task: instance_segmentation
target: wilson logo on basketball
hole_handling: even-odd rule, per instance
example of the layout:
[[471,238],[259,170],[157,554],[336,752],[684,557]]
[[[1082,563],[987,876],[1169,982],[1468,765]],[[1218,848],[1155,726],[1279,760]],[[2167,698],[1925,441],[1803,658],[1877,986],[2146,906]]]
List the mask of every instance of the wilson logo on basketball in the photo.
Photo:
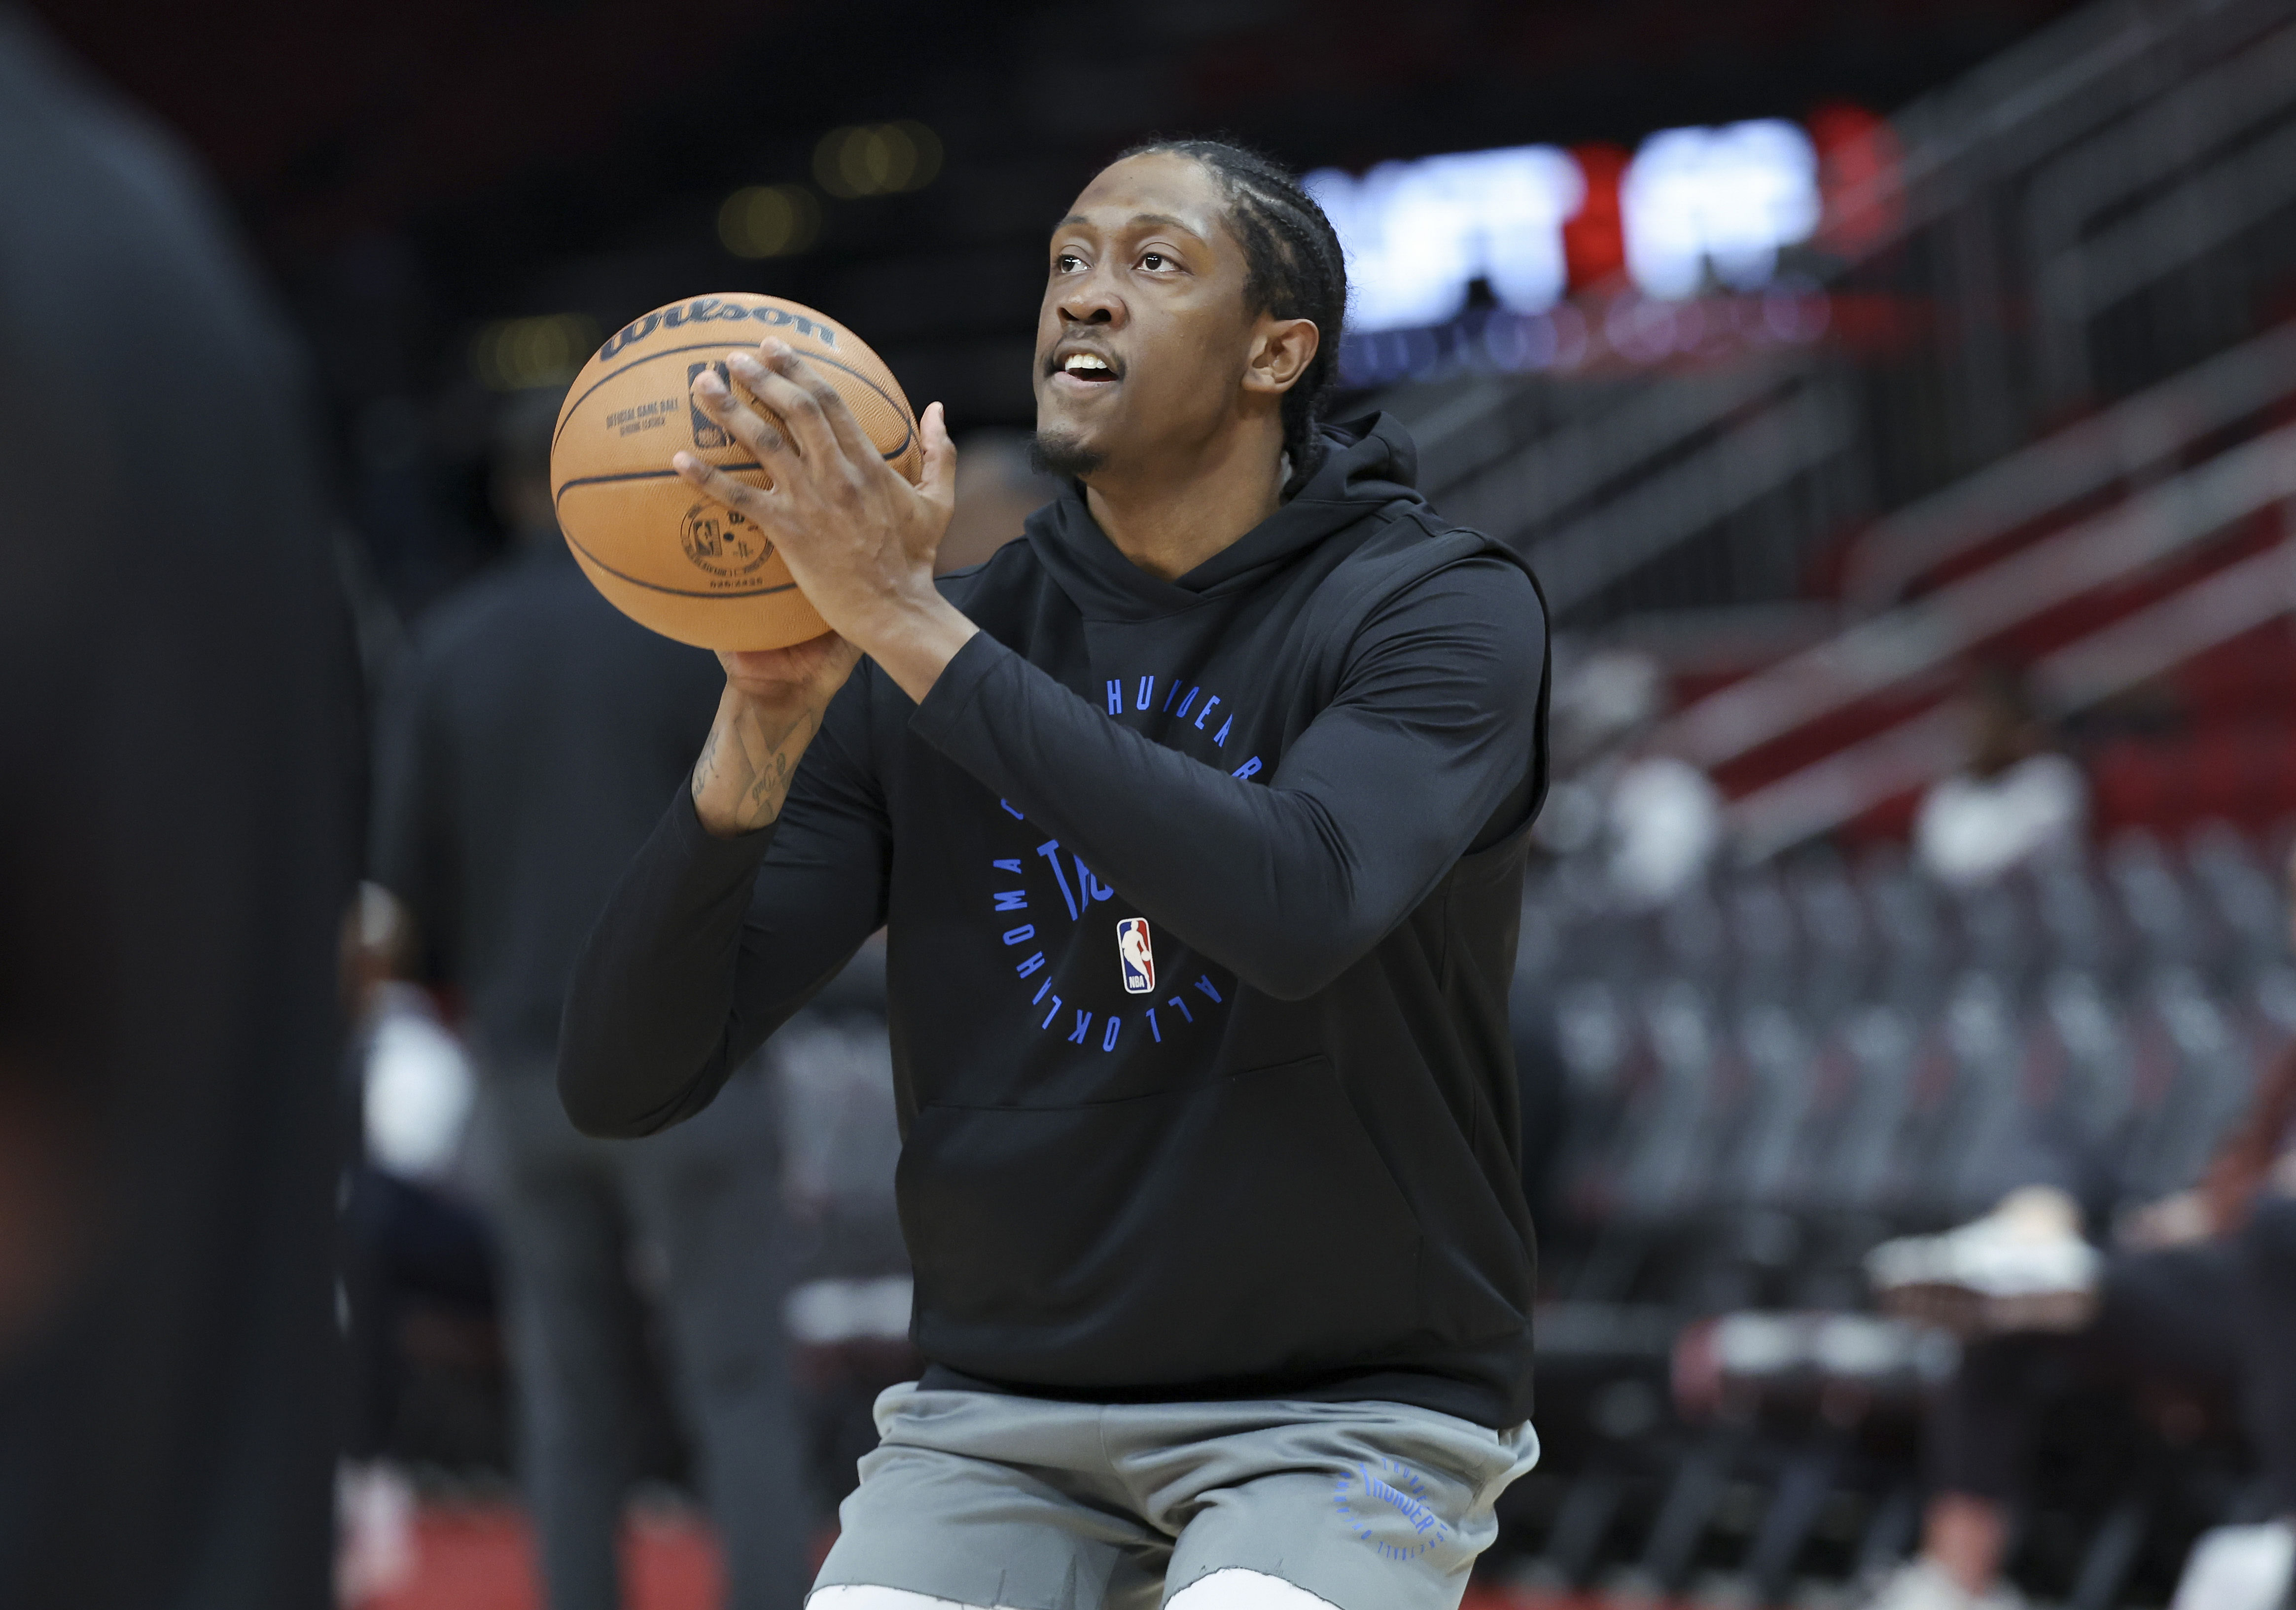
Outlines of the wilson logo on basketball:
[[696,503],[687,511],[680,530],[681,543],[690,562],[712,576],[726,578],[743,577],[758,571],[772,555],[775,549],[758,526],[737,513],[709,503]]
[[769,326],[783,326],[832,349],[838,347],[838,332],[827,324],[780,306],[743,304],[705,296],[652,312],[615,333],[598,351],[595,361],[607,361],[626,349],[662,330],[717,322],[740,322],[752,320]]

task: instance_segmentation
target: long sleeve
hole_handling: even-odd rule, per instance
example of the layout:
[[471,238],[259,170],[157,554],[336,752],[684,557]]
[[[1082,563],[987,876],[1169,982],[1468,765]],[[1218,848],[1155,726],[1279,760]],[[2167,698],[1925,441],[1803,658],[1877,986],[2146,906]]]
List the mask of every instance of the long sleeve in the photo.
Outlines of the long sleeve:
[[825,727],[808,749],[779,819],[763,830],[729,841],[714,838],[701,826],[688,791],[681,788],[594,927],[575,970],[561,1037],[559,1083],[562,1104],[578,1128],[594,1136],[650,1135],[706,1107],[732,1070],[843,966],[884,917],[890,843],[884,807],[865,768],[867,667],[834,700]]
[[1247,760],[1233,774],[1164,746],[1120,724],[982,633],[953,659],[913,719],[912,730],[1086,857],[1096,873],[1140,910],[1266,994],[1298,999],[1325,987],[1404,919],[1511,798],[1529,804],[1545,653],[1543,612],[1528,576],[1496,555],[1448,566],[1388,604],[1358,632],[1335,695],[1271,769],[1253,776]]

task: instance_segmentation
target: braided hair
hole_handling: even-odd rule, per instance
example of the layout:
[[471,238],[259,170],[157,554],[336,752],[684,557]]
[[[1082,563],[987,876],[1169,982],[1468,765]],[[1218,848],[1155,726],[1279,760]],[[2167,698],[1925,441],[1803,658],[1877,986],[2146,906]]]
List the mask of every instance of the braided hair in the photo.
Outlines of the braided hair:
[[1244,252],[1248,272],[1244,293],[1247,313],[1313,320],[1321,337],[1316,354],[1282,402],[1282,417],[1294,489],[1319,466],[1324,448],[1315,428],[1336,382],[1347,293],[1346,263],[1337,233],[1319,206],[1287,169],[1260,153],[1224,139],[1153,140],[1124,152],[1117,160],[1167,152],[1193,160],[1215,177],[1227,203],[1229,226]]

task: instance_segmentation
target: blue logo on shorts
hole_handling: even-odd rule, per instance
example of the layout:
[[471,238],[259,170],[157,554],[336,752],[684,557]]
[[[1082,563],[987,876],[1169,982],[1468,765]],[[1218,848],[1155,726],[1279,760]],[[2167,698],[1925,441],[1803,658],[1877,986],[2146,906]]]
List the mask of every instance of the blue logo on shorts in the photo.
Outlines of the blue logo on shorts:
[[1453,1537],[1453,1528],[1430,1507],[1425,1480],[1407,1466],[1394,1459],[1381,1459],[1376,1466],[1361,1463],[1337,1479],[1332,1499],[1345,1527],[1360,1540],[1371,1544],[1382,1557],[1406,1561],[1421,1557]]

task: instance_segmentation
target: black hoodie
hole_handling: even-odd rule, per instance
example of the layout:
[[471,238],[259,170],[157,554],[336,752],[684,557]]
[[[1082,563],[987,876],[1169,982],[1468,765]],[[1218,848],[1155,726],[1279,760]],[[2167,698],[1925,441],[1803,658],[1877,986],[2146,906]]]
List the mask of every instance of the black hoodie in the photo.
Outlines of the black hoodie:
[[682,790],[592,935],[567,1006],[560,1080],[570,1114],[593,1134],[644,1135],[697,1112],[744,1056],[886,924],[894,1061],[904,1142],[897,1190],[917,1282],[913,1335],[940,1383],[1106,1401],[1257,1396],[1397,1400],[1504,1427],[1529,1414],[1533,1241],[1518,1179],[1518,1106],[1506,1017],[1527,832],[1544,784],[1546,623],[1530,574],[1496,542],[1447,524],[1412,489],[1414,448],[1385,416],[1325,430],[1325,462],[1279,512],[1176,583],[1136,568],[1106,539],[1075,488],[1029,519],[1025,538],[941,585],[980,628],[918,706],[866,661],[834,700],[775,826],[734,841],[710,838]]

